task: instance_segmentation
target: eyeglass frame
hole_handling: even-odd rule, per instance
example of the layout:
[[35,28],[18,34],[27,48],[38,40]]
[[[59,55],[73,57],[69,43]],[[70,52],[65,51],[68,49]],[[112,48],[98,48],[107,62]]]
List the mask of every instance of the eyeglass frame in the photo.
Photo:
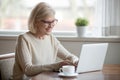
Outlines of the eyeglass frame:
[[[54,26],[57,24],[58,20],[59,19],[53,19],[55,20],[51,21],[39,20],[42,22],[47,25],[46,26],[46,27],[51,26],[53,27]],[[54,23],[55,21],[56,23]]]

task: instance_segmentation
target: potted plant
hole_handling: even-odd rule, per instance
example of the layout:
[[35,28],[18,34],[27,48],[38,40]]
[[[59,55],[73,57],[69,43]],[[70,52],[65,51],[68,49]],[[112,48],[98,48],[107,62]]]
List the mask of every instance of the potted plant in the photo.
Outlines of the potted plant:
[[82,37],[85,36],[87,27],[89,22],[88,23],[88,19],[79,17],[79,18],[76,19],[75,24],[77,28],[77,33],[78,37]]

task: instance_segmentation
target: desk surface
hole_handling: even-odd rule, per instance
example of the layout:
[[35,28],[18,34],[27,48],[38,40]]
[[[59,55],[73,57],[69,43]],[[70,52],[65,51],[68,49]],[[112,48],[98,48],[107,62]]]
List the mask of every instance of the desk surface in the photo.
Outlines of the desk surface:
[[120,80],[120,65],[105,65],[102,71],[91,72],[79,74],[77,77],[59,77],[57,72],[44,72],[36,76],[32,77],[32,79],[30,80]]

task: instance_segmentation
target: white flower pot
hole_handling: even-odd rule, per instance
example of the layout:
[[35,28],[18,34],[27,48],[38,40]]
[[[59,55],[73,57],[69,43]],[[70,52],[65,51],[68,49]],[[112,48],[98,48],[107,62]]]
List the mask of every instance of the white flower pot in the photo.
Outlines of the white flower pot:
[[82,27],[82,26],[78,27],[77,28],[77,36],[80,37],[84,37],[86,34],[87,27],[85,26]]

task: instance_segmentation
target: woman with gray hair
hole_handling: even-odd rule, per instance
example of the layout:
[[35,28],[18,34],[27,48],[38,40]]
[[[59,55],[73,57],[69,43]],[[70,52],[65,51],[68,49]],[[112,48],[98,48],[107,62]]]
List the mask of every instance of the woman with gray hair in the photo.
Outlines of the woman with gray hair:
[[[52,8],[52,7],[47,4],[48,3],[42,2],[38,4],[32,11],[29,19],[28,24],[29,31],[23,34],[19,35],[17,42],[15,56],[15,61],[13,73],[13,79],[16,80],[22,80],[29,77],[39,74],[42,72],[47,71],[57,71],[64,65],[72,65],[76,66],[78,61],[78,58],[66,50],[61,44],[51,33],[53,28],[56,24],[58,20],[56,19],[55,18],[55,12]],[[56,62],[55,62],[57,57],[61,58],[64,61]]]

